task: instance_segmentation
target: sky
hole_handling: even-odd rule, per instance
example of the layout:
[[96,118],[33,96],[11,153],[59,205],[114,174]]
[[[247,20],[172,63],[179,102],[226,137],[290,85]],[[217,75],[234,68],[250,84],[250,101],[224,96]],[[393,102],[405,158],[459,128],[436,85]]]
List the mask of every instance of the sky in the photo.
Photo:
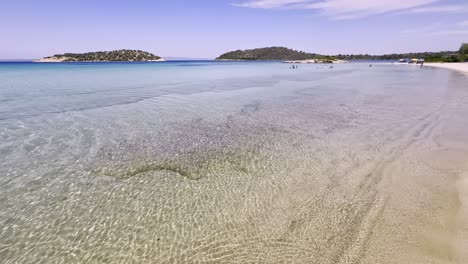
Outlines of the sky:
[[33,59],[60,53],[124,49],[138,49],[148,51],[160,56],[169,57],[214,58],[225,52],[233,50],[275,46],[283,46],[303,51],[329,55],[340,54],[381,54],[426,51],[457,50],[462,42],[468,42],[468,0],[138,0],[0,0],[0,59]]

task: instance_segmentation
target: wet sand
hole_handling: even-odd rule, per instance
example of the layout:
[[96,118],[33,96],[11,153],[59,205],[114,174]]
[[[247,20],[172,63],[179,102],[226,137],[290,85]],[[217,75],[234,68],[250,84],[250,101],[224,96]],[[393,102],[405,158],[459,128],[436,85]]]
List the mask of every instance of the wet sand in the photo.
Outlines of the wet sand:
[[425,63],[424,66],[436,67],[454,70],[462,72],[466,74],[468,74],[468,63]]

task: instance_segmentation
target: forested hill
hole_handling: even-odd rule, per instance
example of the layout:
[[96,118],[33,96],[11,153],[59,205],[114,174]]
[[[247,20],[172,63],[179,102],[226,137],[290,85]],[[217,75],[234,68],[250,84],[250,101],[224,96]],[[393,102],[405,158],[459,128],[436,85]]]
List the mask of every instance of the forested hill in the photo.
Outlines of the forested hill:
[[150,61],[159,60],[162,58],[151,53],[139,50],[124,50],[106,51],[93,52],[83,53],[68,53],[56,55],[43,58],[37,62],[94,62],[117,61]]
[[277,47],[261,48],[245,50],[240,50],[228,52],[218,57],[217,60],[289,60],[293,61],[298,60],[316,59],[327,60],[388,60],[411,59],[413,58],[424,59],[429,62],[461,62],[468,61],[468,43],[463,43],[458,51],[425,52],[378,55],[360,54],[354,54],[322,55],[314,53],[307,53],[302,51],[298,51],[283,47]]
[[283,47],[270,47],[266,48],[261,48],[245,50],[239,50],[225,53],[218,57],[217,60],[300,60],[313,59],[318,57],[321,55],[311,53],[307,53],[302,51],[298,51]]

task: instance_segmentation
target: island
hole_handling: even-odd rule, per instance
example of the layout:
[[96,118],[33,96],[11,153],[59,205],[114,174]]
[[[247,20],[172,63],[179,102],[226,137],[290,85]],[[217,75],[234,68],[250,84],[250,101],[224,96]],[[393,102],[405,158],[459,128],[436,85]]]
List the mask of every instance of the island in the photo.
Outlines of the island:
[[243,50],[238,50],[225,53],[218,57],[216,60],[241,61],[281,61],[299,63],[328,63],[339,62],[336,58],[329,56],[325,56],[313,53],[307,53],[303,51],[298,51],[284,47],[265,47],[267,48],[262,48]]
[[158,61],[164,61],[164,59],[158,56],[151,53],[139,50],[133,50],[121,49],[123,50],[105,51],[92,52],[82,53],[68,53],[50,56],[34,61],[37,62],[135,62]]

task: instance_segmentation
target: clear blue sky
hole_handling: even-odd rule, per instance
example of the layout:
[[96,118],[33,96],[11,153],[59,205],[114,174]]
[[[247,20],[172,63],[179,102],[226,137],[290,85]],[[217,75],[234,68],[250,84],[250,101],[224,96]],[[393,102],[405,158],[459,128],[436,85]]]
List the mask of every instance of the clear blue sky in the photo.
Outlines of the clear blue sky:
[[468,42],[468,0],[198,0],[49,0],[0,0],[0,59],[36,58],[59,53],[122,49],[141,49],[163,56],[213,58],[222,53],[231,50],[271,46],[285,46],[296,49],[324,54],[353,53],[379,54],[397,52],[456,50],[462,42]]

